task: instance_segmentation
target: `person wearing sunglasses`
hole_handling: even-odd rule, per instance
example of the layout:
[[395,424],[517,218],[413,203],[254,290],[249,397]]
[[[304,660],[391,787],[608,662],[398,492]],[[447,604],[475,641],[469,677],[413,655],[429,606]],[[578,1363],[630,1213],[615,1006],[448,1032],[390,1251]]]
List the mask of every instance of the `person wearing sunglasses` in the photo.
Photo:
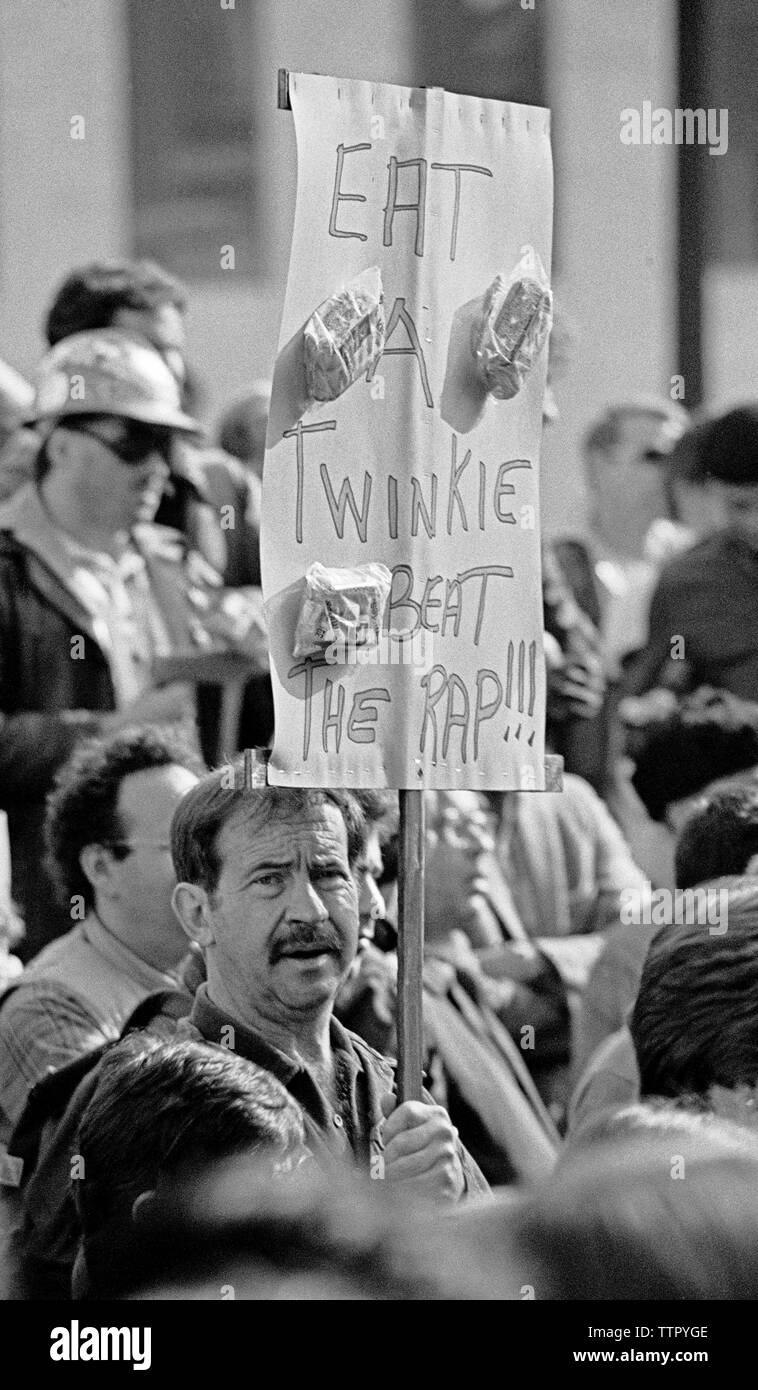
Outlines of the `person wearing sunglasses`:
[[159,353],[147,342],[115,328],[78,333],[61,341],[40,363],[32,421],[40,439],[33,478],[0,508],[0,801],[9,818],[13,892],[27,930],[18,952],[25,961],[72,925],[70,915],[57,909],[42,862],[41,836],[45,797],[57,770],[83,735],[106,734],[134,724],[195,723],[194,686],[180,682],[158,686],[153,674],[161,658],[195,650],[199,639],[189,583],[218,581],[199,556],[190,557],[178,534],[152,522],[169,474],[169,455],[176,439],[194,434],[199,426],[181,407],[179,386]]
[[589,544],[574,537],[557,537],[553,548],[558,562],[579,604],[602,632],[607,675],[615,680],[621,663],[645,644],[649,603],[659,570],[667,558],[695,540],[690,531],[679,523],[667,459],[688,425],[688,413],[674,401],[645,396],[611,405],[589,426],[582,446],[588,507]]

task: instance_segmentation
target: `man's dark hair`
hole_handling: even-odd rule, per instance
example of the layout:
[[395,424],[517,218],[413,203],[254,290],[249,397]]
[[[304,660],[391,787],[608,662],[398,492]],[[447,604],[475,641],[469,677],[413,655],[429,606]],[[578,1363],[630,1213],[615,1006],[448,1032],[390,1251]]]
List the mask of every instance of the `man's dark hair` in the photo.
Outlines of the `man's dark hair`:
[[663,820],[667,806],[671,803],[695,794],[717,779],[758,765],[758,703],[741,700],[725,691],[714,691],[703,688],[685,699],[674,713],[648,730],[643,745],[637,750],[633,785],[653,820]]
[[[111,843],[128,838],[117,807],[121,783],[128,775],[152,769],[176,765],[201,775],[204,769],[201,761],[184,737],[150,726],[123,730],[108,739],[93,739],[81,744],[58,772],[53,789],[48,796],[45,829],[48,868],[61,904],[67,907],[74,895],[81,895],[88,910],[94,906],[93,888],[79,862],[80,853],[87,845]],[[125,858],[130,850],[114,845],[112,852],[116,858]]]
[[71,271],[57,291],[47,315],[45,333],[50,346],[77,332],[109,327],[116,313],[122,308],[150,313],[162,305],[171,304],[182,312],[186,306],[186,295],[178,280],[155,263],[148,260],[133,261],[93,262]]
[[758,890],[750,879],[743,886],[730,888],[724,932],[713,935],[703,920],[693,925],[667,925],[654,937],[648,952],[630,1025],[640,1073],[641,1096],[705,1096],[713,1086],[729,1088],[758,1083]]
[[744,874],[752,857],[758,853],[758,784],[753,782],[711,796],[686,821],[678,837],[675,852],[676,884],[683,889],[721,877]]
[[754,401],[739,406],[715,418],[702,420],[683,437],[674,453],[672,461],[675,472],[686,481],[697,484],[713,480],[738,485],[758,485],[758,406]]
[[353,794],[362,812],[367,829],[376,828],[382,845],[386,846],[396,834],[398,829],[399,814],[397,793],[384,789],[371,788],[354,790]]
[[243,759],[239,759],[210,773],[187,793],[176,809],[171,826],[172,854],[177,880],[202,886],[209,893],[215,892],[221,867],[217,840],[225,824],[238,812],[244,812],[252,831],[269,822],[304,816],[316,808],[331,803],[340,811],[346,827],[349,863],[353,865],[362,849],[365,820],[357,800],[350,792],[333,789],[313,789],[270,786],[243,789]]
[[244,1152],[283,1165],[295,1155],[305,1141],[301,1109],[274,1075],[229,1050],[189,1038],[166,1042],[135,1032],[105,1053],[96,1088],[79,1126],[76,1149],[83,1162],[83,1177],[73,1184],[85,1238],[115,1219],[130,1219],[133,1202],[142,1192],[155,1189],[160,1177],[188,1176],[194,1168]]

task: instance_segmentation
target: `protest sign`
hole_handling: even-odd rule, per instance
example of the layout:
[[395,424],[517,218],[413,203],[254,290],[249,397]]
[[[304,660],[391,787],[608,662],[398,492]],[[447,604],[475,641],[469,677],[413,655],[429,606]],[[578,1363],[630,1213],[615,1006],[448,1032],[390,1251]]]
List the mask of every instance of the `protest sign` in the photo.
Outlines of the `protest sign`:
[[[528,245],[550,272],[552,179],[548,111],[448,93],[290,73],[289,88],[298,145],[297,205],[264,469],[262,563],[276,712],[276,734],[268,771],[269,781],[284,785],[543,789],[545,785],[544,744],[545,686],[539,541],[538,461],[547,349],[543,349],[512,400],[488,395],[471,348],[486,293],[499,272],[507,277]],[[358,280],[364,303],[381,283],[384,307],[384,351],[339,398],[313,401],[307,386],[304,329],[319,306]],[[388,567],[390,585],[379,639],[372,646],[335,629],[316,655],[295,655],[306,573],[314,563],[343,570],[370,564]],[[352,588],[344,612],[361,607]]]

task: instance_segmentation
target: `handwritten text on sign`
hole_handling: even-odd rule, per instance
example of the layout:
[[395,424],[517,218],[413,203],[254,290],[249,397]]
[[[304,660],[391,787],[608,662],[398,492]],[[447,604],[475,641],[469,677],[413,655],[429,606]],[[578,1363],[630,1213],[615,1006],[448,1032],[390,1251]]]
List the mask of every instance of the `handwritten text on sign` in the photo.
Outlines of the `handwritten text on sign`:
[[[509,271],[527,242],[550,264],[551,172],[546,111],[433,92],[291,74],[290,89],[298,143],[298,199],[264,477],[263,561],[277,717],[270,780],[293,785],[542,787],[544,708],[537,474],[544,357],[512,401],[489,398],[478,379],[470,344],[483,293],[499,271]],[[382,358],[338,400],[314,404],[305,394],[301,329],[315,307],[370,266],[379,266],[384,284],[386,336]],[[315,561],[340,568],[380,561],[393,573],[380,646],[328,651],[321,657],[293,658],[293,638],[307,568]]]

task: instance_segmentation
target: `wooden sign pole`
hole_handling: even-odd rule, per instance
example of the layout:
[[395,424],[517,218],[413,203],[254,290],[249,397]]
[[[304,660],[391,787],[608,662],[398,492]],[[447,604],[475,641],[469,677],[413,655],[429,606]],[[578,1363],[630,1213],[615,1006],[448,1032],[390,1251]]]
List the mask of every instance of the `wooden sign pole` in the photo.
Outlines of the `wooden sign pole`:
[[243,749],[242,791],[249,791],[266,786],[268,782],[268,763],[270,755],[270,748],[257,747]]
[[420,1099],[422,1092],[423,1023],[422,1014],[422,978],[423,968],[425,893],[425,812],[423,791],[413,789],[399,791],[400,826],[398,877],[399,903],[398,962],[398,1007],[397,1030],[398,1052],[398,1094],[400,1102]]

